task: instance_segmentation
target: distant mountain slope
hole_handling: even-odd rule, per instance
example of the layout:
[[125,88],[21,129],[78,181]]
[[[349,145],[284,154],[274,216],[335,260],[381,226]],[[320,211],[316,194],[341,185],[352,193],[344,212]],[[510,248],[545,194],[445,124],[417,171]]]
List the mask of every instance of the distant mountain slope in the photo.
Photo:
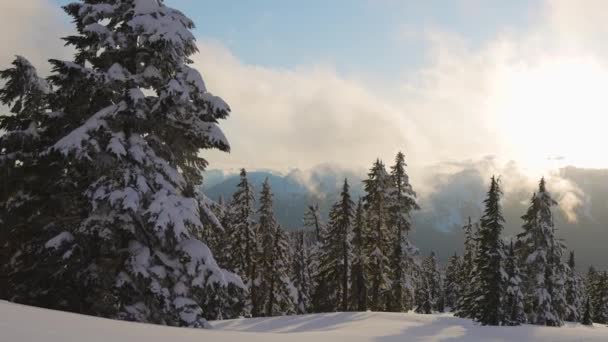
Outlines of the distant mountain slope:
[[[480,217],[483,199],[487,190],[487,181],[476,167],[471,166],[460,171],[446,175],[435,175],[431,173],[426,176],[434,178],[437,185],[433,193],[419,193],[421,209],[413,215],[414,230],[410,233],[412,240],[424,254],[434,250],[443,262],[455,252],[462,252],[463,237],[461,226],[469,215],[475,220]],[[593,264],[601,268],[608,268],[608,260],[605,256],[608,237],[608,170],[597,170],[568,167],[561,170],[561,178],[570,181],[578,187],[585,201],[575,208],[578,215],[576,222],[569,222],[562,211],[556,209],[555,218],[559,237],[565,239],[569,249],[575,249],[579,271],[584,271],[588,265]],[[265,178],[268,177],[275,195],[275,211],[278,221],[287,229],[296,229],[302,227],[302,217],[308,205],[319,202],[322,214],[326,217],[331,206],[336,200],[344,178],[348,177],[355,200],[364,194],[362,180],[365,176],[365,170],[358,172],[325,166],[321,166],[306,172],[295,170],[286,174],[270,171],[251,171],[249,177],[258,193]],[[521,218],[530,200],[531,191],[520,191],[507,194],[503,201],[503,208],[506,221],[504,237],[510,237],[518,233],[522,223]],[[238,174],[212,170],[206,178],[211,185],[205,187],[205,193],[216,201],[221,196],[228,200],[235,188],[238,181]],[[552,191],[557,185],[549,183],[549,190]],[[413,180],[414,190],[418,184]]]

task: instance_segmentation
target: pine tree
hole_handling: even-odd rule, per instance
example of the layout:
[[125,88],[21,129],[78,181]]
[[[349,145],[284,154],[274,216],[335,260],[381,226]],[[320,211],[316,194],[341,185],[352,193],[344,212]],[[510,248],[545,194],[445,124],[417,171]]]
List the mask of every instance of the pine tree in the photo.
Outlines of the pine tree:
[[320,209],[318,203],[313,204],[315,205],[309,205],[304,215],[304,226],[311,229],[315,232],[316,241],[321,241],[321,237],[324,232],[324,224],[322,223]]
[[[0,103],[10,108],[10,115],[0,115],[0,172],[2,179],[0,186],[0,272],[0,297],[27,304],[67,309],[64,298],[75,291],[61,271],[64,259],[55,257],[68,251],[67,245],[58,240],[52,249],[46,248],[45,243],[55,237],[70,238],[67,234],[59,235],[63,230],[52,222],[60,218],[67,221],[74,206],[61,200],[61,189],[72,189],[72,183],[55,183],[62,173],[56,161],[61,159],[43,152],[54,143],[56,133],[47,130],[50,121],[48,111],[51,88],[47,81],[39,77],[35,68],[23,57],[17,56],[9,69],[0,71],[0,78],[4,86],[0,89]],[[49,291],[49,287],[54,287],[54,291]],[[48,201],[51,196],[55,201]]]
[[260,271],[254,285],[258,290],[258,300],[261,310],[260,315],[272,316],[295,312],[295,307],[294,302],[297,301],[297,296],[292,296],[291,289],[293,287],[288,276],[290,261],[288,260],[289,256],[288,243],[284,233],[277,223],[273,210],[273,196],[268,179],[267,177],[263,184],[260,199],[260,207],[258,211],[259,217],[258,221],[257,236],[259,237],[258,262],[260,267]]
[[294,238],[293,271],[292,269],[294,287],[297,292],[296,312],[299,314],[304,314],[309,312],[311,305],[312,282],[310,272],[308,265],[310,258],[307,246],[305,242],[305,231],[295,231],[293,238]]
[[587,297],[585,301],[585,303],[582,317],[581,322],[581,324],[586,325],[592,325],[593,323],[592,319],[591,306],[589,297]]
[[518,259],[514,247],[513,241],[511,241],[505,255],[505,267],[506,277],[505,282],[506,288],[504,292],[503,311],[506,317],[506,325],[518,325],[526,322],[526,318],[524,310],[524,296],[521,287],[521,282],[522,282],[520,269],[518,265]]
[[498,325],[504,323],[505,318],[501,308],[501,300],[502,274],[505,272],[502,269],[502,245],[500,236],[503,229],[504,220],[500,204],[500,198],[502,194],[499,184],[499,180],[492,176],[490,188],[484,201],[485,207],[484,213],[480,225],[477,251],[474,261],[475,268],[473,272],[475,276],[473,279],[474,293],[473,314],[475,319],[483,325]]
[[593,304],[593,322],[597,323],[606,324],[608,323],[608,273],[605,271],[600,274],[598,274],[598,278],[596,286],[596,296],[595,301]]
[[425,259],[423,265],[423,271],[426,278],[431,302],[432,310],[438,312],[443,312],[444,308],[443,287],[443,283],[437,260],[436,255],[434,251],[432,251],[428,258]]
[[459,279],[462,266],[461,258],[455,253],[449,260],[448,264],[445,270],[444,294],[445,302],[445,306],[447,310],[453,311],[456,305],[457,300],[461,295],[462,290],[460,285],[460,281]]
[[415,302],[415,312],[422,314],[431,314],[433,309],[433,300],[430,287],[428,273],[424,266],[416,269],[416,273]]
[[391,172],[390,177],[392,184],[389,196],[389,223],[391,231],[392,251],[390,258],[392,272],[391,279],[391,290],[386,301],[388,310],[398,312],[411,310],[412,286],[411,272],[414,257],[417,256],[418,250],[408,241],[408,234],[411,229],[411,211],[419,209],[415,193],[409,181],[409,177],[405,170],[406,165],[404,153],[399,152],[396,157],[395,165],[391,167]]
[[565,287],[566,289],[567,312],[565,320],[572,322],[577,322],[581,319],[581,315],[583,312],[583,302],[582,298],[583,294],[583,287],[582,280],[575,268],[575,262],[574,253],[572,250],[569,255],[568,264],[568,273]]
[[476,244],[476,239],[479,229],[478,225],[475,226],[475,231],[470,216],[468,222],[463,228],[464,232],[464,253],[458,281],[459,281],[459,286],[462,290],[456,302],[455,312],[455,316],[460,317],[473,317],[474,313],[473,308],[475,296],[475,286],[470,286],[470,282],[474,277],[474,262],[477,245]]
[[587,273],[585,281],[585,287],[588,299],[589,299],[591,310],[590,310],[593,321],[595,318],[594,314],[596,311],[595,305],[599,300],[600,295],[599,286],[600,275],[593,266],[590,266]]
[[351,244],[350,246],[354,204],[350,196],[348,183],[345,179],[340,198],[340,200],[334,204],[330,212],[330,217],[323,241],[319,262],[319,278],[318,283],[323,283],[324,286],[317,288],[320,290],[325,290],[326,294],[318,294],[325,297],[325,303],[322,308],[329,311],[339,310],[344,311],[348,311],[349,270],[351,257]]
[[390,240],[391,236],[388,225],[389,223],[389,213],[391,181],[383,163],[379,160],[377,160],[368,174],[368,179],[364,180],[365,190],[366,194],[364,198],[364,208],[367,214],[367,220],[368,234],[365,242],[368,252],[368,262],[366,271],[368,284],[367,285],[369,299],[368,304],[369,308],[376,311],[381,311],[385,309],[386,305],[384,298],[385,293],[390,289],[390,278],[391,274],[389,257],[392,252],[391,244]]
[[[195,187],[202,182],[201,173],[208,163],[198,153],[204,149],[229,150],[229,144],[217,125],[218,121],[227,117],[230,110],[226,103],[208,92],[200,74],[190,66],[189,56],[196,52],[192,21],[178,11],[168,7],[161,1],[124,0],[116,1],[86,0],[63,7],[76,23],[77,33],[64,39],[76,50],[74,61],[51,60],[53,72],[49,79],[55,90],[46,95],[48,106],[46,132],[53,145],[40,153],[53,162],[51,171],[38,169],[45,177],[54,176],[54,185],[40,190],[43,201],[59,208],[45,223],[59,234],[42,245],[49,245],[49,260],[54,260],[56,278],[37,283],[49,293],[69,290],[71,295],[49,306],[89,314],[147,322],[196,327],[206,326],[205,318],[216,318],[218,312],[231,316],[241,312],[242,303],[234,302],[244,287],[240,279],[217,265],[210,250],[199,238],[207,228],[201,214],[211,210],[195,196]],[[145,95],[141,89],[148,89],[153,95]]]
[[546,190],[544,178],[540,180],[538,192],[533,195],[530,207],[522,218],[524,222],[522,233],[518,234],[518,253],[525,264],[525,283],[526,313],[528,317],[528,322],[539,325],[560,326],[565,312],[564,273],[565,269],[561,260],[563,245],[556,239],[551,208],[557,204]]
[[228,250],[230,254],[228,266],[242,277],[249,290],[248,299],[248,305],[253,316],[260,315],[260,310],[257,287],[254,281],[257,277],[258,269],[258,244],[255,225],[254,215],[255,211],[254,206],[255,199],[254,190],[247,177],[247,173],[245,169],[241,169],[239,182],[230,202],[230,210],[227,214],[227,237],[225,240],[224,248]]
[[366,220],[362,200],[359,199],[355,213],[353,225],[352,250],[353,258],[351,264],[351,302],[350,306],[352,310],[359,311],[367,311],[367,294],[365,266],[367,261],[365,251]]
[[289,256],[293,254],[289,248],[289,243],[286,235],[280,226],[277,226],[275,230],[274,244],[272,252],[273,264],[273,270],[268,274],[269,286],[267,294],[268,298],[266,310],[266,316],[279,316],[292,314],[296,313],[298,299],[298,295],[291,279],[289,276],[290,272],[289,268],[292,262]]

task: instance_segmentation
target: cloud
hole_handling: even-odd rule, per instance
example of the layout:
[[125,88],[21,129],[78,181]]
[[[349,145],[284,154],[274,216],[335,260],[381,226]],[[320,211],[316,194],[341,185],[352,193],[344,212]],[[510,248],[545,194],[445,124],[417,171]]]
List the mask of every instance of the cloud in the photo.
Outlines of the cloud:
[[0,44],[3,52],[0,56],[0,68],[6,68],[12,61],[15,55],[22,55],[28,59],[44,74],[48,73],[49,67],[47,60],[51,58],[63,58],[68,57],[71,51],[63,46],[63,42],[58,39],[64,36],[71,30],[67,17],[55,3],[47,0],[1,0],[0,5]]

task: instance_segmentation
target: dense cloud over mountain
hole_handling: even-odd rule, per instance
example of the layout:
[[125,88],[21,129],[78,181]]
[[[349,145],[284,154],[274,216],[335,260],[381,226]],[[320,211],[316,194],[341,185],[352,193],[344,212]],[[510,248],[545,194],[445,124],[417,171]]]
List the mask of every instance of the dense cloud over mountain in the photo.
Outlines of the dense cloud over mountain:
[[[422,184],[422,180],[412,179],[414,187],[424,189],[418,193],[422,209],[414,215],[414,230],[411,238],[424,254],[434,249],[443,261],[454,252],[461,253],[463,238],[461,227],[469,215],[474,220],[480,217],[482,208],[481,204],[487,190],[488,172],[494,171],[501,176],[505,193],[503,205],[506,222],[505,234],[507,238],[514,236],[520,228],[522,215],[528,205],[536,181],[528,183],[518,178],[516,167],[512,165],[498,168],[491,158],[476,162],[465,162],[429,167],[425,177],[433,181],[432,185]],[[608,263],[604,258],[605,244],[608,239],[608,230],[602,222],[608,222],[608,170],[567,167],[547,177],[549,189],[560,202],[560,207],[554,211],[558,236],[564,239],[569,249],[575,250],[580,270],[591,264],[601,267],[608,267]],[[361,181],[365,176],[365,170],[353,171],[324,165],[308,171],[296,170],[283,174],[266,170],[249,172],[249,176],[258,191],[264,179],[268,176],[275,195],[275,208],[278,220],[287,229],[300,228],[303,214],[308,204],[318,201],[325,216],[336,198],[342,181],[346,176],[352,185],[353,197],[357,198],[363,194]],[[218,199],[220,195],[228,200],[237,183],[237,174],[213,169],[206,174],[206,192],[212,199]]]

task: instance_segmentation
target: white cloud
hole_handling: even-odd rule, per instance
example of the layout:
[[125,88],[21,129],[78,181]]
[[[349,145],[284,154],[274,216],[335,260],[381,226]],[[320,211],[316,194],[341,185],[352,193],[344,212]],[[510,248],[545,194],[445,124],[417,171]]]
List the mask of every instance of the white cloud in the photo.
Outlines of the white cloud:
[[51,1],[45,0],[1,0],[0,5],[0,44],[3,52],[0,56],[0,68],[5,68],[11,63],[15,55],[21,55],[27,58],[43,73],[50,71],[47,60],[51,58],[63,58],[69,55],[70,50],[64,47],[59,38],[66,35],[70,28],[67,16],[63,14],[61,8]]

